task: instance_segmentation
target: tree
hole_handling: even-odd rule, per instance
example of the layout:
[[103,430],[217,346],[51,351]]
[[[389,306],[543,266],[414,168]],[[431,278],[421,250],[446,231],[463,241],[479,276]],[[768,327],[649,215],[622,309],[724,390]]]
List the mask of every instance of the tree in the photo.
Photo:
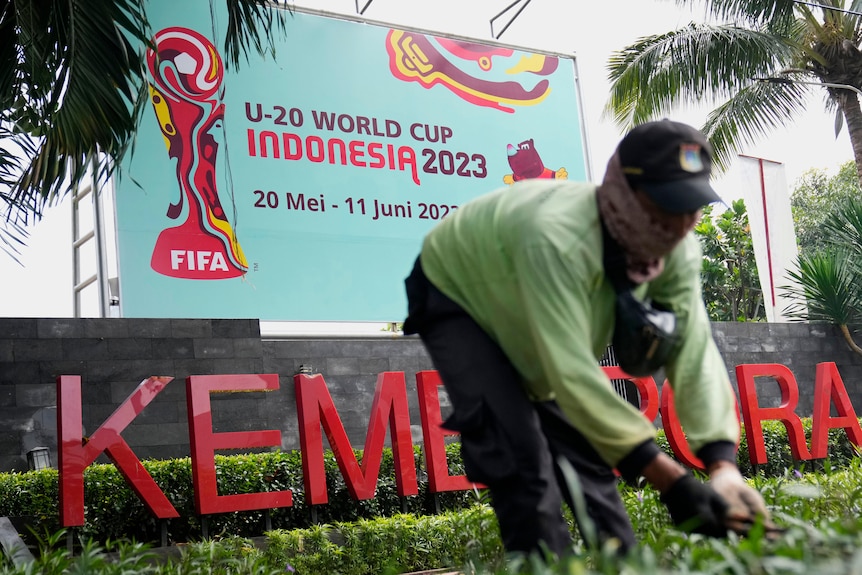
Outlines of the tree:
[[694,230],[701,242],[704,255],[701,272],[704,298],[711,321],[750,321],[765,320],[765,312],[746,207],[743,200],[733,201],[731,208],[716,217],[712,214],[713,206],[707,206],[700,221]]
[[[835,112],[836,134],[846,125],[853,150],[857,180],[862,181],[862,111],[858,96],[862,83],[862,15],[862,0],[805,2],[797,0],[676,0],[678,5],[695,4],[704,6],[709,23],[693,23],[668,33],[646,37],[612,55],[607,66],[612,85],[607,111],[621,127],[629,127],[664,115],[689,102],[713,101],[717,104],[702,128],[712,143],[718,165],[725,168],[743,144],[750,144],[775,128],[789,124],[805,107],[804,95],[814,89],[823,90],[826,108]],[[860,253],[846,243],[841,247],[802,256],[789,295],[806,298],[807,304],[793,310],[800,319],[827,319],[839,326],[855,351],[849,326],[856,322],[855,310],[862,302],[854,288],[862,277],[858,274]],[[830,234],[836,230],[824,225]]]
[[842,165],[836,175],[830,176],[825,170],[815,169],[806,171],[799,179],[791,195],[791,207],[797,240],[801,253],[812,254],[828,247],[831,243],[827,235],[827,229],[825,225],[835,208],[848,199],[862,195],[862,189],[856,174],[855,164],[851,161]]
[[787,316],[795,320],[828,322],[839,328],[850,349],[862,355],[862,348],[855,342],[853,334],[862,322],[862,228],[862,202],[859,198],[860,187],[853,162],[848,162],[831,178],[822,170],[812,170],[805,173],[790,198],[800,251],[794,270],[789,273],[792,284],[780,287],[793,299],[798,302],[785,311]]
[[[862,180],[862,110],[856,92],[849,88],[831,87],[822,88],[794,82],[806,82],[848,85],[857,89],[862,88],[862,52],[858,49],[862,37],[861,0],[853,0],[846,9],[844,0],[823,0],[819,2],[800,2],[796,0],[675,0],[680,5],[704,5],[710,23],[692,23],[664,34],[645,37],[611,56],[608,66],[612,87],[606,111],[624,128],[666,115],[674,109],[692,102],[711,101],[718,105],[708,116],[703,129],[715,148],[717,164],[726,167],[742,145],[752,143],[775,128],[789,124],[805,107],[804,94],[812,90],[823,90],[826,96],[826,108],[836,112],[836,133],[846,124],[854,152],[857,174]],[[778,78],[779,82],[757,82],[756,78]]]
[[[99,163],[99,179],[107,179],[129,148],[148,95],[143,47],[152,45],[144,0],[89,0],[85,2],[18,0],[0,0],[0,200],[6,205],[6,226],[0,226],[0,248],[14,257],[16,247],[26,239],[26,224],[40,217],[44,208],[63,199],[82,179],[95,159],[104,154],[109,161]],[[262,54],[273,47],[271,32],[285,29],[285,11],[273,9],[267,0],[226,0],[229,24],[225,41],[226,65],[238,67],[241,57],[248,57],[250,49]]]
[[789,318],[805,321],[825,321],[838,327],[851,350],[862,355],[862,348],[855,342],[853,334],[862,323],[862,250],[862,200],[854,196],[843,201],[831,211],[824,223],[827,230],[828,245],[823,249],[801,254],[795,270],[788,273],[794,284],[780,287],[792,298],[800,302],[786,311]]

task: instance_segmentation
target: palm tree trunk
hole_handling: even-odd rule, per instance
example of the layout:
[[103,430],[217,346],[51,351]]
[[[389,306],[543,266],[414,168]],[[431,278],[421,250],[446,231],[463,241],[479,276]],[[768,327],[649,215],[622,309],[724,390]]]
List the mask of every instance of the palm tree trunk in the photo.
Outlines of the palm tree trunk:
[[860,355],[862,355],[862,349],[855,342],[846,324],[840,324],[839,327],[844,338],[851,350]]
[[860,185],[862,185],[862,111],[857,93],[846,89],[841,91],[839,101],[847,127],[849,136],[853,150]]

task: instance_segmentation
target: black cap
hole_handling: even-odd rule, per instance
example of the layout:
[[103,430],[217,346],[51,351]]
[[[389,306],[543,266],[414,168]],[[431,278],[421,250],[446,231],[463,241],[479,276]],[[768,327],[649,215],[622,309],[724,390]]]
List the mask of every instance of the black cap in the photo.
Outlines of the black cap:
[[675,214],[692,213],[706,205],[721,200],[709,183],[712,163],[712,148],[705,136],[698,130],[688,125],[664,119],[635,126],[623,139],[617,149],[623,170],[632,188],[642,189],[659,208],[666,212]]

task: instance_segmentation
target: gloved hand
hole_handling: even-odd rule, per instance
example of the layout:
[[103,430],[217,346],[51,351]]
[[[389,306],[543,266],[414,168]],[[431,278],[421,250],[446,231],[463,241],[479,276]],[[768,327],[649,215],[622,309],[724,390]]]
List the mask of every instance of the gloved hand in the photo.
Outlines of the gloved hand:
[[746,533],[751,526],[757,516],[762,516],[765,524],[770,526],[769,513],[761,494],[747,484],[737,468],[733,465],[723,465],[711,473],[708,483],[714,490],[724,498],[728,505],[725,521],[726,527],[742,534]]
[[725,525],[725,519],[728,508],[727,502],[710,486],[701,482],[687,472],[673,483],[670,488],[661,495],[661,500],[666,506],[675,525],[689,532],[699,533],[715,537],[724,537],[728,534]]

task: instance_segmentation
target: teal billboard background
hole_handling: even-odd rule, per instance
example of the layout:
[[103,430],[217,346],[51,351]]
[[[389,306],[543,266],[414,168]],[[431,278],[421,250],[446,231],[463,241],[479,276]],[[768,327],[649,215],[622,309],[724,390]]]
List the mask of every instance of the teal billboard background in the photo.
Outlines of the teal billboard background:
[[[116,210],[122,315],[126,317],[246,317],[280,321],[401,321],[407,311],[402,283],[419,251],[423,235],[444,215],[470,199],[504,186],[517,176],[508,155],[526,147],[543,168],[541,177],[588,178],[574,59],[548,54],[534,54],[495,44],[483,44],[298,11],[288,17],[286,35],[276,38],[276,57],[257,57],[223,72],[212,50],[223,51],[226,11],[210,16],[209,3],[152,2],[148,14],[160,47],[154,63],[153,104],[145,111],[135,144],[116,183]],[[172,84],[184,92],[194,83],[193,103],[171,95]],[[204,54],[195,69],[194,51]]]

